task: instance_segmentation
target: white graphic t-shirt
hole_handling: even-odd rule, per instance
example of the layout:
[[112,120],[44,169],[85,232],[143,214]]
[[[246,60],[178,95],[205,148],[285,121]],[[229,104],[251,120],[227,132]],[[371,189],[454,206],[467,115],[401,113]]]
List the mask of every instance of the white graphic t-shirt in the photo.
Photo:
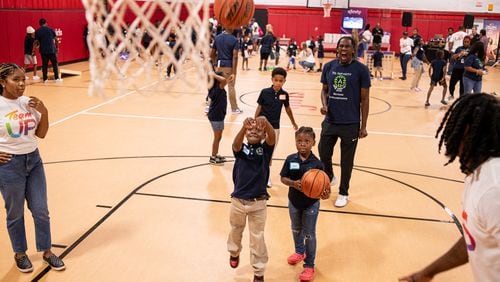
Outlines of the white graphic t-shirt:
[[495,282],[500,281],[500,157],[491,158],[485,162],[470,175],[465,180],[465,188],[463,198],[463,203],[462,222],[464,229],[469,259],[474,276],[475,281],[488,282]]
[[0,151],[11,154],[25,154],[33,152],[37,147],[37,137],[34,135],[41,117],[41,114],[33,108],[27,105],[30,97],[22,96],[14,100],[0,96]]

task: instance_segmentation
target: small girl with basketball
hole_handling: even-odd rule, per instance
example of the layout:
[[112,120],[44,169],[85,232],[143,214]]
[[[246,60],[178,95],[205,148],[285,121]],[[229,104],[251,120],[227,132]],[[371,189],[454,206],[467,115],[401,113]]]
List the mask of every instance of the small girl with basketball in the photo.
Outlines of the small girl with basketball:
[[[295,247],[295,251],[287,260],[290,265],[294,265],[304,260],[304,269],[298,278],[303,281],[309,281],[313,279],[315,274],[314,265],[316,250],[316,225],[319,212],[320,203],[318,199],[309,198],[302,192],[301,185],[301,178],[309,169],[319,169],[324,170],[324,164],[310,151],[315,144],[315,134],[312,128],[302,126],[296,131],[295,136],[296,147],[298,152],[290,155],[286,159],[280,174],[282,183],[290,187],[288,194],[289,202],[288,206],[291,221],[292,233]],[[330,190],[326,188],[321,195],[321,199],[327,199],[330,195]]]

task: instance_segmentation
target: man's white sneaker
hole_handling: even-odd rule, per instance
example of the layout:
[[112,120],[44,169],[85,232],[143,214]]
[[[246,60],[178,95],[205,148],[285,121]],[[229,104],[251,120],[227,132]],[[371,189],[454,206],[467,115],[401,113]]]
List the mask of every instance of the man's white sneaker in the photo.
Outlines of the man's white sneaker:
[[272,183],[270,178],[267,183],[267,188],[271,188],[272,187]]
[[59,78],[55,80],[56,83],[60,83],[63,82],[63,79]]
[[347,205],[348,200],[348,196],[339,194],[335,202],[335,206],[338,207],[343,207]]
[[335,186],[337,183],[337,178],[334,174],[331,181],[331,186]]
[[33,76],[33,80],[40,80],[40,77],[38,76]]

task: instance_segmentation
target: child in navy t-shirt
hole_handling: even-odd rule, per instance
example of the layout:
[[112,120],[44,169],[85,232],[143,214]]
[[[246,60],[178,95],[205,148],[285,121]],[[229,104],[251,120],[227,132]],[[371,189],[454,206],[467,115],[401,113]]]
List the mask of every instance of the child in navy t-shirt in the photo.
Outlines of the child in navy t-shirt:
[[382,66],[382,62],[384,55],[380,50],[380,45],[375,46],[376,50],[373,54],[372,56],[373,60],[373,66],[375,70],[374,73],[374,78],[377,79],[377,73],[381,74],[380,75],[379,79],[382,80],[383,80],[382,71],[383,70]]
[[209,159],[209,163],[217,165],[223,165],[225,158],[219,155],[218,156],[219,146],[222,137],[222,133],[224,129],[224,119],[226,114],[227,104],[227,94],[224,88],[226,84],[230,81],[234,79],[234,75],[229,76],[227,80],[223,77],[223,73],[220,71],[216,73],[212,73],[214,80],[213,86],[209,90],[208,96],[209,102],[209,107],[207,115],[213,129],[214,137],[212,144],[212,153]]
[[425,107],[430,106],[429,99],[434,87],[439,84],[443,87],[442,98],[441,102],[443,105],[447,105],[447,100],[446,102],[445,97],[447,90],[447,86],[445,77],[446,69],[446,62],[444,59],[444,53],[442,50],[438,50],[436,54],[436,58],[431,63],[429,70],[429,74],[431,78],[430,87],[427,94],[427,98],[425,103]]

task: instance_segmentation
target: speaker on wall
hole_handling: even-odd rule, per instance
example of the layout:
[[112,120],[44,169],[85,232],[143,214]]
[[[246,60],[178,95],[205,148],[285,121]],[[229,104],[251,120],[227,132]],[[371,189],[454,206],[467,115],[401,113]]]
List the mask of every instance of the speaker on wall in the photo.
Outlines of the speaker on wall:
[[402,22],[402,26],[407,27],[411,27],[412,25],[412,13],[410,12],[403,12]]
[[474,15],[466,14],[464,15],[464,19],[463,26],[467,29],[472,29],[474,25]]

